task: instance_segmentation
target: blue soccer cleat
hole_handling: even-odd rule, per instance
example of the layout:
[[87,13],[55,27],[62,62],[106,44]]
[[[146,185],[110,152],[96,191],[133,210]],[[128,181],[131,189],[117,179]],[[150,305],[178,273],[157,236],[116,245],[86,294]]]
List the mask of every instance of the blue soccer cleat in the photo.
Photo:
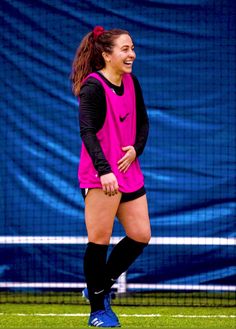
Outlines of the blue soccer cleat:
[[82,297],[84,297],[89,303],[88,289],[86,288],[82,290]]
[[112,318],[103,310],[99,310],[90,314],[89,320],[88,323],[89,326],[98,327],[120,327],[120,324],[116,320]]
[[114,312],[111,307],[111,293],[109,293],[105,295],[104,298],[104,306],[107,313],[108,314],[117,321],[119,322],[119,320],[117,316]]
[[[120,326],[119,320],[117,316],[114,312],[111,307],[111,298],[112,294],[110,293],[109,293],[104,296],[104,305],[106,313],[106,314],[110,316],[110,318],[117,322],[117,326]],[[82,296],[88,300],[89,302],[88,290],[86,287],[82,292]]]

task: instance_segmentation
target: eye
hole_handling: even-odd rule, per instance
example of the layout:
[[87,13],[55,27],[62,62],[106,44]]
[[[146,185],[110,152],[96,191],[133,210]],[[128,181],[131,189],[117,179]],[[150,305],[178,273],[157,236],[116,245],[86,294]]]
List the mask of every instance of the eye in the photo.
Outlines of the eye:
[[130,50],[134,52],[134,47],[130,47],[126,46],[128,47],[123,47],[122,50],[124,52],[129,52]]

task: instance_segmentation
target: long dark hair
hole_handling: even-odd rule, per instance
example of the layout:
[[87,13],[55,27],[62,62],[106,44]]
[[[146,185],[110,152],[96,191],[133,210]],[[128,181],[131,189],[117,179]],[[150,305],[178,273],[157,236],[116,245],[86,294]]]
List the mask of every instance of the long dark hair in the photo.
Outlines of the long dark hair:
[[85,77],[89,74],[105,67],[105,62],[102,53],[104,52],[108,53],[112,53],[114,45],[114,41],[122,34],[126,34],[131,35],[128,31],[120,29],[105,30],[99,26],[95,26],[94,30],[85,35],[77,49],[73,62],[72,67],[72,71],[70,77],[72,81],[72,90],[75,96],[78,96],[80,91],[81,85]]

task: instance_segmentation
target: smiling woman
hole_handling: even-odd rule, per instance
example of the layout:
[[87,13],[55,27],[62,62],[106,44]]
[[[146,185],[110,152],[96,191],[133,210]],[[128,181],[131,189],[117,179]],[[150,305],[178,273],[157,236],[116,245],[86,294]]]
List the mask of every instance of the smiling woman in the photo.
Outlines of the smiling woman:
[[[93,31],[88,33],[81,42],[74,59],[71,77],[73,84],[74,95],[79,96],[79,111],[80,133],[82,140],[82,145],[78,175],[80,187],[85,200],[85,219],[89,242],[86,249],[84,259],[84,271],[87,287],[84,291],[84,295],[90,300],[91,312],[88,325],[104,327],[116,327],[120,326],[119,320],[110,307],[110,289],[121,274],[127,270],[148,244],[151,234],[146,194],[144,186],[144,177],[139,164],[138,157],[143,151],[148,137],[149,123],[140,85],[137,79],[132,73],[132,66],[136,56],[132,39],[128,31],[117,29],[107,31],[100,27],[95,27]],[[113,249],[106,262],[107,252],[116,215],[127,234]]]

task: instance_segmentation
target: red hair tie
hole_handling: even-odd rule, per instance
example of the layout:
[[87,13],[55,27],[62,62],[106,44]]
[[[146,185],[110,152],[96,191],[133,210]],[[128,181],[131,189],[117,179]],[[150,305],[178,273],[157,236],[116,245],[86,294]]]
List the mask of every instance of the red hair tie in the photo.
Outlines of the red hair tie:
[[95,28],[94,26],[93,33],[93,38],[96,42],[97,40],[97,38],[103,33],[104,33],[105,30],[104,29],[102,26],[96,26]]

